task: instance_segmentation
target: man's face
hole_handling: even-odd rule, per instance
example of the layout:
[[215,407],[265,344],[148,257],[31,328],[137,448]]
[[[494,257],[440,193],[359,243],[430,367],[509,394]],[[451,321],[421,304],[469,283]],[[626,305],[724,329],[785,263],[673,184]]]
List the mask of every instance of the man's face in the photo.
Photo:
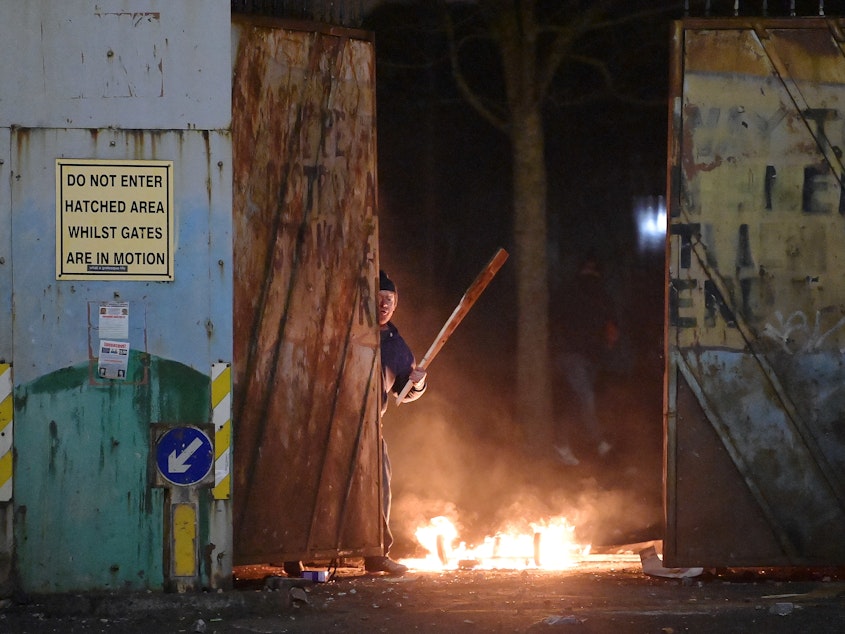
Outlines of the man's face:
[[383,326],[390,321],[396,308],[398,299],[396,293],[391,291],[386,291],[380,290],[378,297],[378,306],[377,310],[378,314],[378,322],[380,326]]

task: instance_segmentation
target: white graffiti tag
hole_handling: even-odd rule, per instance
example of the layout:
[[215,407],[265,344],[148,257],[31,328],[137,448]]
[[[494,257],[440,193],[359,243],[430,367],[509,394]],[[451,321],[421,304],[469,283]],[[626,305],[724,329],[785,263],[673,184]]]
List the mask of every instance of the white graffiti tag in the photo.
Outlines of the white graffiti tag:
[[[827,338],[845,324],[845,317],[840,318],[834,326],[822,332],[822,311],[818,310],[815,315],[815,321],[811,329],[807,316],[801,311],[795,311],[784,321],[781,311],[776,311],[775,315],[778,325],[767,323],[763,330],[762,334],[778,342],[785,353],[792,354],[799,352],[810,352],[820,349]],[[799,340],[804,340],[802,345]]]

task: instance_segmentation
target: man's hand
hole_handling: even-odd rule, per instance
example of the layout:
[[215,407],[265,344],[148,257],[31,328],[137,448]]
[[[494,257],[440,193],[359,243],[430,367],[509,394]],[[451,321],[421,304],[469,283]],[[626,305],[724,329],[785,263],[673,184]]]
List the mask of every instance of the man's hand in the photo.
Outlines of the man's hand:
[[401,391],[398,391],[396,401],[397,405],[405,402],[409,402],[415,400],[420,397],[426,388],[426,371],[415,367],[411,371],[408,378]]
[[409,379],[415,388],[419,389],[425,385],[426,378],[427,374],[425,370],[414,368],[409,375]]

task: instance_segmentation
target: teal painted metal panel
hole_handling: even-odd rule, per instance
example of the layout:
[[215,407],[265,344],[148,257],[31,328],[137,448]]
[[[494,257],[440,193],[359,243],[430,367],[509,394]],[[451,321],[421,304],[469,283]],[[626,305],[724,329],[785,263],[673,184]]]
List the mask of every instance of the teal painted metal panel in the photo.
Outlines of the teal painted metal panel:
[[95,588],[121,590],[161,588],[163,581],[163,490],[149,487],[149,421],[204,421],[207,416],[210,384],[207,376],[173,361],[135,352],[130,360],[127,383],[91,384],[88,362],[62,369],[20,386],[16,389],[17,415],[22,422],[16,430],[16,557],[27,589],[45,592],[70,592]]
[[[225,132],[189,131],[170,132],[15,129],[14,136],[12,216],[15,304],[16,421],[17,481],[27,483],[14,493],[18,577],[28,591],[61,591],[119,587],[160,588],[165,544],[162,540],[162,491],[150,489],[147,473],[151,423],[210,423],[210,367],[214,361],[231,358],[231,176],[229,135]],[[55,181],[54,156],[174,160],[175,275],[174,282],[55,281]],[[129,343],[139,359],[161,360],[134,369],[123,384],[97,379],[98,342],[97,305],[116,298],[129,304]],[[192,405],[186,410],[173,406],[187,399]],[[201,521],[209,523],[209,511],[202,508]],[[200,535],[207,538],[210,528],[200,525]],[[57,561],[64,562],[57,576]]]

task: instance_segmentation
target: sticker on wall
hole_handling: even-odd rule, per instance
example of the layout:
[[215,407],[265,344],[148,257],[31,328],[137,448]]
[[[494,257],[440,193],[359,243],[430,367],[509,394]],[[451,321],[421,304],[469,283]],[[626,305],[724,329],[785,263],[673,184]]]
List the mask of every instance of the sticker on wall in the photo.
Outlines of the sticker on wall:
[[129,327],[129,302],[109,302],[100,305],[99,312],[99,335],[101,339],[128,339]]
[[98,366],[98,374],[100,378],[113,379],[126,379],[130,347],[129,343],[124,341],[100,340]]

